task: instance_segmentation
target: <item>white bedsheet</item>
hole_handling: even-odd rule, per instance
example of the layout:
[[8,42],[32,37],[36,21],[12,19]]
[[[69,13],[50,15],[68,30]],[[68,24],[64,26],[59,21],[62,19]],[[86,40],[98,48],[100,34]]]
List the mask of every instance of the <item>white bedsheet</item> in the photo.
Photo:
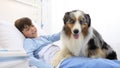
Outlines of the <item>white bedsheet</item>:
[[28,60],[26,55],[25,51],[21,50],[0,50],[0,68],[29,68]]
[[8,50],[0,49],[0,57],[12,57],[16,56],[14,57],[19,56],[26,56],[26,52],[23,50]]
[[28,60],[26,59],[20,59],[18,60],[14,60],[10,61],[0,62],[0,68],[29,68],[28,64]]

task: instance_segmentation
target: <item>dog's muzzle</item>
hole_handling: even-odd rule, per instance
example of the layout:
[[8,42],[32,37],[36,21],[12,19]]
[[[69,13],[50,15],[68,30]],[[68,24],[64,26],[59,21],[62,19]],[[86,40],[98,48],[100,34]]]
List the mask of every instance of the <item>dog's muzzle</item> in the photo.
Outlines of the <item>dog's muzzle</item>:
[[78,34],[79,32],[79,30],[78,29],[74,29],[73,32],[74,34]]
[[76,39],[80,38],[79,37],[79,30],[78,29],[74,29],[73,32],[73,37]]

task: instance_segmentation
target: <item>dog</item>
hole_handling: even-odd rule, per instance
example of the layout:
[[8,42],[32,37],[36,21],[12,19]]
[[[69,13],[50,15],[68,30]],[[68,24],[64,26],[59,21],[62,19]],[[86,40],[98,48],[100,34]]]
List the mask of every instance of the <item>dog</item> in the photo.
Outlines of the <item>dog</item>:
[[66,12],[63,19],[64,23],[63,29],[61,34],[61,38],[63,47],[56,53],[51,62],[51,64],[55,66],[56,68],[58,64],[59,64],[62,59],[68,58],[74,56],[80,56],[94,58],[104,58],[113,60],[118,58],[117,57],[117,56],[115,51],[105,42],[100,34],[95,29],[91,27],[91,19],[89,15],[90,14],[87,14],[80,10],[72,10],[74,11]]

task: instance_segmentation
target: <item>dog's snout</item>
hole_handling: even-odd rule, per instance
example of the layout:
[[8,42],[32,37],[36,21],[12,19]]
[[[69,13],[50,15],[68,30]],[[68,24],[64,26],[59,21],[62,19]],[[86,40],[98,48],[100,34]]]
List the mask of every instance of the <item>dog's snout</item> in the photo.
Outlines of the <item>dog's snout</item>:
[[76,28],[73,32],[75,33],[73,34],[78,34],[79,32],[78,28],[77,30]]

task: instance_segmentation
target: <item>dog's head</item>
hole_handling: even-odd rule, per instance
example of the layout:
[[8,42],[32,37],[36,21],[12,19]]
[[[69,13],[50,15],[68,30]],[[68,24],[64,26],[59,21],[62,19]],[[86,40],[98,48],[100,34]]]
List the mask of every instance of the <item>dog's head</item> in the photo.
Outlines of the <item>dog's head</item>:
[[82,33],[85,37],[86,33],[87,35],[88,29],[89,28],[91,24],[91,20],[89,14],[87,14],[82,11],[78,10],[73,10],[75,11],[66,12],[63,19],[64,23],[64,30],[67,36],[71,37],[71,35],[76,39],[80,37],[78,36]]

